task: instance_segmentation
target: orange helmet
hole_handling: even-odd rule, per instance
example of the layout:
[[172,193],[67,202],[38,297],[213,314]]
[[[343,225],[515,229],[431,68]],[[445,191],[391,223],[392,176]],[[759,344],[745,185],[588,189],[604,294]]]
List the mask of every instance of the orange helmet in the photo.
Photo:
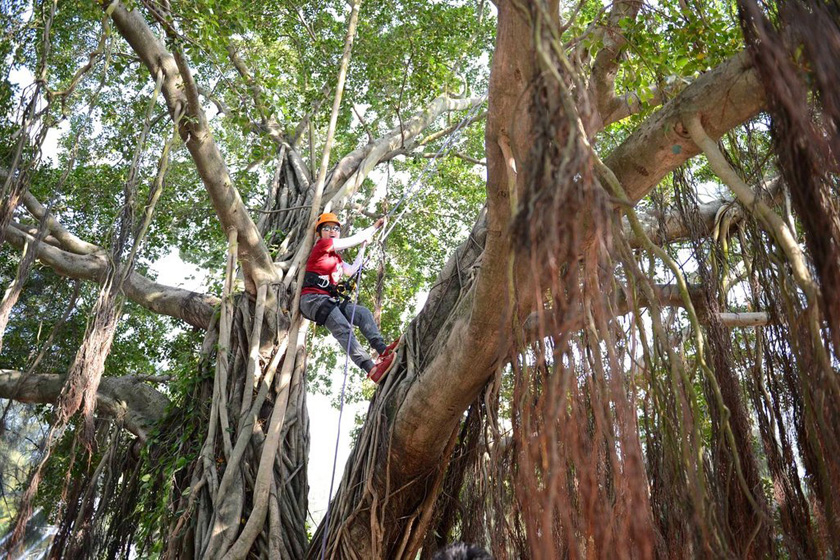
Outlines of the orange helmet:
[[315,230],[318,231],[320,227],[324,224],[329,223],[334,223],[340,226],[342,226],[336,214],[329,212],[320,215],[317,222],[315,226]]

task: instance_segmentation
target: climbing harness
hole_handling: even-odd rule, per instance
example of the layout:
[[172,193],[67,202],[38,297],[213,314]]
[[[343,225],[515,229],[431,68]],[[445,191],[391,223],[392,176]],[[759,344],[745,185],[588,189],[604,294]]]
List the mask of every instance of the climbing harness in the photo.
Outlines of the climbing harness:
[[314,272],[306,271],[304,277],[303,288],[311,287],[323,290],[329,293],[330,296],[336,298],[349,299],[351,294],[355,291],[356,284],[355,275],[349,279],[340,282],[336,284],[331,284],[329,275],[319,275]]
[[306,271],[304,277],[303,288],[314,287],[328,292],[330,298],[319,306],[313,317],[306,316],[306,318],[314,322],[319,326],[324,326],[328,317],[334,308],[339,307],[343,312],[356,288],[356,275],[337,284],[331,284],[329,275],[318,275],[317,273]]

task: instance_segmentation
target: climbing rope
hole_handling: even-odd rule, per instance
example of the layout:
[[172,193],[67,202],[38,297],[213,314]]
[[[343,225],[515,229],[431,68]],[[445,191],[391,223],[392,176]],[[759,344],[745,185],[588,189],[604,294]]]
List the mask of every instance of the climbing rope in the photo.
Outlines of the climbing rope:
[[[436,169],[438,160],[443,155],[448,155],[460,138],[467,123],[473,119],[486,99],[486,94],[458,124],[421,172],[415,181],[407,188],[405,193],[384,217],[389,218],[405,203],[405,207],[393,221],[388,229],[379,236],[378,242],[381,246],[392,231],[408,208],[411,202],[426,186],[417,187],[430,171]],[[340,400],[338,426],[328,500],[327,508],[324,521],[324,530],[322,536],[320,560],[324,560],[329,529],[334,481],[336,472],[340,438],[340,431],[345,401],[345,396],[349,367],[349,359],[350,347],[354,336],[352,332],[345,351],[345,361]],[[352,330],[359,293],[360,277],[364,266],[364,262],[355,273],[355,281],[353,307],[349,321]]]
[[361,273],[363,268],[363,263],[355,274],[355,281],[353,307],[349,321],[351,332],[345,351],[345,360],[342,386],[341,390],[337,433],[332,471],[328,496],[328,501],[324,524],[324,531],[322,537],[320,560],[324,560],[327,539],[329,528],[332,498],[334,486],[334,480],[336,472],[340,438],[340,432],[345,401],[345,396],[349,365],[349,354],[354,335],[352,331],[355,314],[358,301],[360,280]]
[[379,238],[379,243],[383,243],[393,230],[408,208],[411,202],[417,195],[428,187],[429,184],[418,186],[428,173],[437,168],[439,158],[443,155],[448,155],[451,151],[463,133],[465,125],[473,119],[487,98],[486,93],[478,104],[474,106],[464,119],[462,119],[431,159],[429,163],[424,167],[420,174],[411,185],[407,188],[405,193],[384,217],[389,219],[400,207],[403,203],[407,203],[405,207],[395,219],[391,223],[387,230],[382,233]]

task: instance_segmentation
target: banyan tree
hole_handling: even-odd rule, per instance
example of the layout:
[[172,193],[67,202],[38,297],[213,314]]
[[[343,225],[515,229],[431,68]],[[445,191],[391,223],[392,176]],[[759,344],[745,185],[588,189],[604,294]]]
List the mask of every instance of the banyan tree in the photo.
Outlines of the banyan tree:
[[[57,558],[427,558],[455,539],[482,545],[497,558],[811,558],[840,556],[840,181],[840,5],[834,0],[763,2],[479,0],[433,2],[177,0],[23,1],[0,2],[2,89],[0,93],[0,274],[7,285],[0,306],[0,394],[6,551],[19,555],[32,511],[41,507],[56,530],[48,555]],[[352,230],[388,214],[388,237],[376,245],[360,292],[389,334],[402,336],[394,367],[378,386],[363,389],[370,402],[326,516],[312,524],[306,466],[312,442],[306,394],[336,391],[327,373],[345,358],[297,309],[316,216],[335,211]],[[210,274],[202,292],[161,283],[154,264],[173,252]],[[361,376],[350,366],[351,385],[358,396]]]

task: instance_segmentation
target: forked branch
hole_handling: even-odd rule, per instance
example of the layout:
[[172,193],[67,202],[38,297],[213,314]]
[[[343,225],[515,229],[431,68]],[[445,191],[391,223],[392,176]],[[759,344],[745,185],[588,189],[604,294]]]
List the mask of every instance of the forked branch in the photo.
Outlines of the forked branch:
[[714,139],[719,138],[727,131],[755,116],[765,105],[764,91],[746,53],[742,52],[701,76],[650,117],[604,160],[626,192],[630,202],[635,204],[660,182],[666,175],[692,157],[700,153],[700,149],[684,129],[683,122],[686,115],[696,114],[703,117],[707,133]]

